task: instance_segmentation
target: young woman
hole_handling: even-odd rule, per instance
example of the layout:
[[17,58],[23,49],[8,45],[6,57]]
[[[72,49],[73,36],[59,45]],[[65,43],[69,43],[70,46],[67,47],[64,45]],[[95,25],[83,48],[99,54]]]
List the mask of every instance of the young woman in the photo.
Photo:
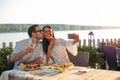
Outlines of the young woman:
[[52,28],[50,27],[52,26],[46,25],[48,26],[44,26],[43,29],[44,38],[43,41],[43,49],[46,54],[46,62],[48,63],[51,58],[53,61],[53,63],[58,64],[60,64],[69,63],[70,61],[68,57],[66,49],[69,49],[67,50],[73,54],[73,55],[77,55],[77,44],[75,44],[79,42],[79,35],[77,34],[72,34],[73,36],[72,35],[73,41],[67,41],[63,39],[59,38],[56,39],[54,35],[54,32]]

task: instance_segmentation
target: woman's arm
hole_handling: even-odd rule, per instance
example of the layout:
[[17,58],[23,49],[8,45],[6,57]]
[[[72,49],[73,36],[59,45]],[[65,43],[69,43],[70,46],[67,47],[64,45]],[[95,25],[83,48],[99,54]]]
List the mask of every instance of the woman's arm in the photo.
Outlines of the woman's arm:
[[51,43],[49,44],[47,53],[46,58],[46,63],[48,63],[51,56],[51,51],[53,48],[55,44],[55,39],[53,39],[49,42]]
[[51,54],[51,49],[49,47],[48,50],[46,57],[46,63],[48,64]]
[[[78,53],[77,44],[75,44],[79,42],[79,35],[74,33],[75,34],[71,34],[73,35],[73,40],[74,40],[72,45],[67,46],[67,50],[73,55],[76,56]],[[67,44],[70,44],[70,42],[69,40]]]

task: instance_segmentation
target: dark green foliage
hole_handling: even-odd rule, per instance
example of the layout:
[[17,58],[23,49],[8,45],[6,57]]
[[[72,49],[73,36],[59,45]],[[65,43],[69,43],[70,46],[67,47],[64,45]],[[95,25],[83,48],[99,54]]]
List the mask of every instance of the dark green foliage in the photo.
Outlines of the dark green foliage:
[[0,48],[0,74],[4,71],[8,69],[7,57],[6,56],[11,54],[11,53],[13,50],[14,49],[10,47],[6,47],[4,48]]
[[[96,26],[90,26],[92,27],[88,26],[74,25],[72,25],[68,24],[70,25],[64,24],[39,24],[41,28],[46,25],[48,25],[52,26],[52,27],[55,31],[59,31],[70,30],[83,30],[96,29],[100,29],[104,27],[98,26],[100,27]],[[33,24],[0,24],[0,33],[11,32],[26,32],[29,26]]]
[[81,51],[85,51],[89,52],[89,63],[92,68],[95,68],[95,64],[98,63],[102,66],[101,67],[105,64],[104,57],[101,53],[97,52],[97,49],[94,47],[82,46],[83,47],[78,47],[78,50]]

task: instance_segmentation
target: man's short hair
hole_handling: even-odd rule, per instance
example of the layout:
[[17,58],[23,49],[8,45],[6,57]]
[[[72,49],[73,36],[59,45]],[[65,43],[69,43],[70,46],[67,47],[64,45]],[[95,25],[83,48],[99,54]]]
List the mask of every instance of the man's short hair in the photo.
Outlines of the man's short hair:
[[32,32],[34,32],[36,27],[40,26],[37,24],[33,24],[35,25],[31,25],[28,29],[28,35],[31,39],[32,35]]

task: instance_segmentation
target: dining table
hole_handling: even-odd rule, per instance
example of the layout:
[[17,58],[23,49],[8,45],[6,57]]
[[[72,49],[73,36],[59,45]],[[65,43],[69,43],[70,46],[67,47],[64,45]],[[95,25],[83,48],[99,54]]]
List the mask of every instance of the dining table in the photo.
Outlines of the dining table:
[[120,71],[107,70],[101,69],[97,69],[88,67],[76,66],[72,66],[72,67],[67,69],[63,71],[54,70],[48,69],[40,69],[28,71],[26,70],[17,69],[7,70],[3,72],[2,73],[0,77],[0,80],[120,80]]

